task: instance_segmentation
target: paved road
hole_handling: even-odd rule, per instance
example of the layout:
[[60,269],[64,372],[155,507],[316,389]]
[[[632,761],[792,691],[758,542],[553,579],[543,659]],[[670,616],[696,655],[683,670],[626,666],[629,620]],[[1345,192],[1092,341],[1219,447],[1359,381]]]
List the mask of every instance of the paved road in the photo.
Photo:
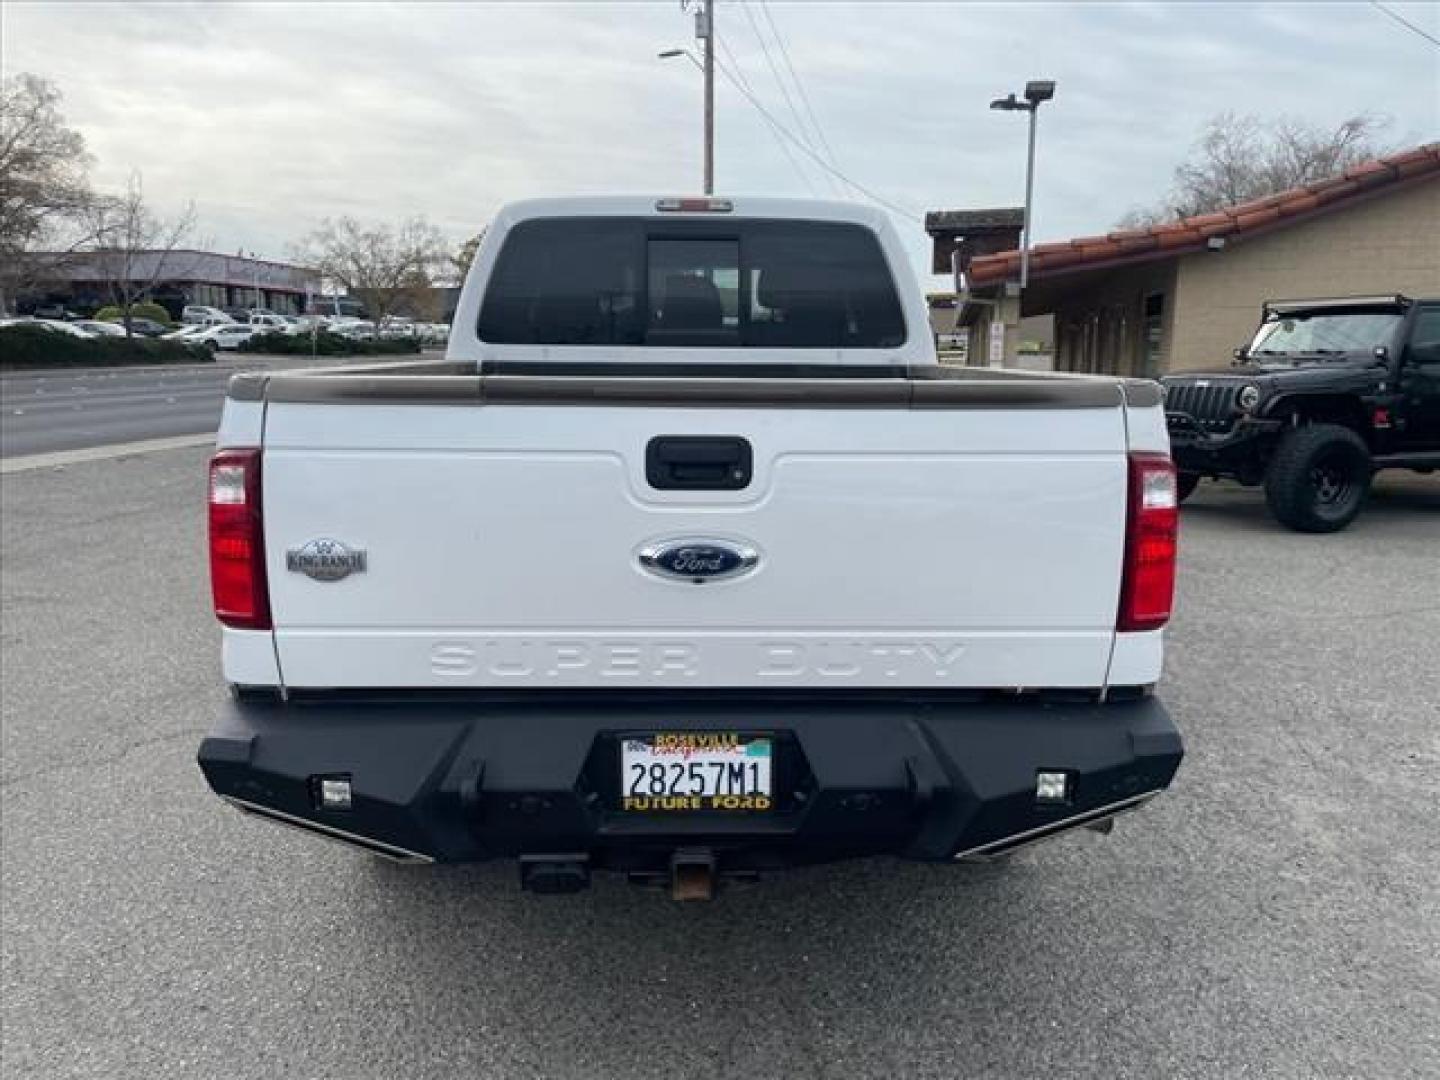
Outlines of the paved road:
[[229,366],[187,366],[173,370],[162,369],[93,371],[82,374],[52,372],[13,374],[0,378],[0,456],[10,456],[213,431],[218,422],[226,382],[235,369]]
[[1440,835],[1435,823],[1440,635],[1440,484],[1384,478],[1372,509],[1352,530],[1334,537],[1297,537],[1268,523],[1256,493],[1204,488],[1186,512],[1181,612],[1173,628],[1165,694],[1190,743],[1177,788],[1104,838],[1086,834],[1037,848],[1003,867],[927,867],[879,861],[810,870],[727,891],[713,906],[682,906],[608,878],[581,896],[545,898],[518,893],[512,867],[393,868],[239,816],[208,795],[192,757],[208,718],[224,699],[203,566],[203,451],[191,449],[26,472],[3,479],[3,696],[3,918],[0,1023],[5,1077],[772,1077],[1422,1078],[1440,1075]]
[[[7,457],[137,441],[162,437],[213,432],[218,424],[227,381],[236,371],[257,368],[310,366],[309,358],[250,355],[240,358],[227,356],[212,364],[134,369],[88,369],[79,372],[43,371],[0,375],[0,456]],[[320,366],[357,362],[354,358],[322,358]]]

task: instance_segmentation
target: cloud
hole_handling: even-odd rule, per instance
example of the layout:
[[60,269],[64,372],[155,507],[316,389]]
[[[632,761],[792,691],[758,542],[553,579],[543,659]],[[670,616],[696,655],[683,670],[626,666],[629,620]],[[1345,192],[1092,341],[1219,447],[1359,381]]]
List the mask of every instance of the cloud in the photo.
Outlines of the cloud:
[[[176,207],[193,197],[215,247],[282,255],[323,216],[347,213],[373,220],[426,214],[457,240],[475,231],[507,199],[546,193],[696,190],[700,166],[700,78],[688,61],[655,59],[661,48],[694,44],[689,20],[668,2],[652,4],[5,4],[3,66],[54,78],[97,159],[96,181],[114,187],[138,167],[154,200]],[[785,52],[770,34],[765,8],[720,4],[718,27],[744,78],[779,121],[798,133],[807,121],[792,116],[770,70],[792,61],[842,171],[887,198],[914,210],[1017,204],[1023,199],[1024,117],[987,110],[988,101],[1034,77],[1056,78],[1060,92],[1041,114],[1036,219],[1039,240],[1103,230],[1132,205],[1155,200],[1204,119],[1223,109],[1295,116],[1327,124],[1364,110],[1394,116],[1397,137],[1433,138],[1440,127],[1440,70],[1435,49],[1360,3],[1260,6],[1231,4],[1009,5],[769,3],[768,14],[783,35]],[[717,169],[721,191],[829,195],[833,184],[798,152],[788,156],[751,106],[722,78],[718,80]],[[1439,30],[1433,7],[1396,5],[1412,21]],[[924,232],[904,224],[917,268],[927,263]]]

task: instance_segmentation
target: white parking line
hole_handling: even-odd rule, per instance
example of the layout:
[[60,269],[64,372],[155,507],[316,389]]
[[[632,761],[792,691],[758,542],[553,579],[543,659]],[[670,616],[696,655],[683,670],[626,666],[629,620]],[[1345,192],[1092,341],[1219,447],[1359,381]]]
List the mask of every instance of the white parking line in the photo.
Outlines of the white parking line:
[[37,469],[95,461],[151,452],[214,444],[215,433],[205,434],[160,438],[125,443],[19,456],[0,460],[0,476]]

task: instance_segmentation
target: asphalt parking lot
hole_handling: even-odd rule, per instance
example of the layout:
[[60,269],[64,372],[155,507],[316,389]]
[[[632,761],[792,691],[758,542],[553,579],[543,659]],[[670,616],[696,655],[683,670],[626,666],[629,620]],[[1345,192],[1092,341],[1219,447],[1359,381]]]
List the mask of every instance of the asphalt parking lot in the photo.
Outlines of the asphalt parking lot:
[[1164,696],[1188,739],[1189,755],[1174,790],[1103,838],[1086,833],[1033,849],[1006,866],[954,867],[868,862],[805,871],[729,890],[713,905],[682,906],[610,879],[575,897],[521,895],[511,866],[399,869],[242,818],[209,795],[192,758],[210,715],[224,698],[205,576],[201,506],[205,451],[193,448],[15,473],[3,477],[3,837],[3,1064],[8,1077],[994,1077],[1432,1077],[1440,1075],[1440,782],[1440,477],[1384,479],[1367,514],[1343,535],[1307,538],[1277,528],[1254,493],[1204,487],[1185,511],[1180,613],[1172,625]]

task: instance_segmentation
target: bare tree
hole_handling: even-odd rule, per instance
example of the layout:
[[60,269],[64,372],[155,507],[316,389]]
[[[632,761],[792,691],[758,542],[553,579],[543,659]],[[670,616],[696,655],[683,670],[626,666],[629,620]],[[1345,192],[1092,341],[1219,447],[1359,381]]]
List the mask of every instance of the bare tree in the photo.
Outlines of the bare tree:
[[40,257],[36,249],[59,246],[61,256],[79,246],[87,237],[75,227],[93,200],[87,176],[91,162],[80,133],[67,126],[60,110],[61,94],[51,81],[25,72],[0,81],[0,313],[15,294],[54,274],[56,259]]
[[1215,116],[1205,125],[1188,159],[1175,168],[1171,193],[1157,206],[1133,210],[1120,221],[1121,227],[1135,227],[1201,214],[1331,177],[1385,152],[1377,138],[1389,125],[1383,118],[1367,115],[1351,117],[1332,129],[1285,117],[1266,122],[1256,117],[1228,112]]
[[326,220],[300,243],[296,258],[319,273],[328,282],[339,285],[362,302],[376,324],[395,313],[415,306],[421,296],[432,288],[435,277],[449,262],[447,241],[424,217],[414,217],[392,225],[366,225],[349,216]]
[[465,278],[478,251],[479,246],[484,236],[483,228],[480,232],[466,240],[450,260],[456,272],[459,283],[463,284]]
[[132,171],[123,194],[95,199],[88,213],[89,232],[95,239],[86,256],[104,281],[112,303],[120,309],[127,335],[131,333],[132,311],[135,305],[148,299],[158,283],[188,270],[185,262],[189,256],[178,251],[187,241],[195,227],[196,215],[193,203],[187,205],[174,217],[166,218],[155,213],[146,202],[141,174]]

